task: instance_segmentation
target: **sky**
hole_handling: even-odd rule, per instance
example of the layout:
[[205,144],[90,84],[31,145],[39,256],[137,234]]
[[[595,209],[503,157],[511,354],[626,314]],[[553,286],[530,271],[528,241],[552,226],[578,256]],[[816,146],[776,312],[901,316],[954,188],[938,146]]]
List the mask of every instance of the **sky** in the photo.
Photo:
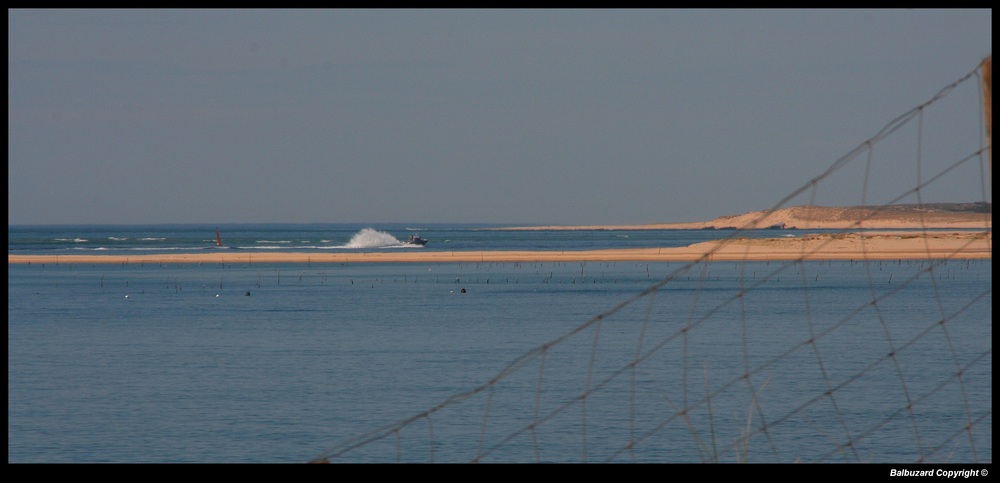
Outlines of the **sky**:
[[[337,223],[633,224],[701,221],[770,208],[802,186],[814,186],[788,203],[845,206],[886,203],[930,176],[983,146],[979,81],[966,82],[858,160],[813,185],[809,183],[896,118],[923,104],[991,56],[992,9],[804,10],[478,9],[44,10],[8,9],[8,224]],[[991,187],[983,188],[981,162],[970,162],[902,202],[991,202]]]

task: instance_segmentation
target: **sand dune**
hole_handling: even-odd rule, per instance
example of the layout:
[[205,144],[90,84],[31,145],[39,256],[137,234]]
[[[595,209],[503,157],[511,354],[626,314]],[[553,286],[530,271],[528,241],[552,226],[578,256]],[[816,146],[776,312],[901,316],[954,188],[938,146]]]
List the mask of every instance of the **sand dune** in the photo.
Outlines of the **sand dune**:
[[783,227],[789,229],[917,229],[991,230],[991,206],[983,203],[948,204],[896,205],[881,207],[842,207],[796,206],[770,211],[752,211],[738,215],[722,216],[709,221],[684,223],[661,223],[630,225],[533,226],[503,228],[510,230],[587,230],[600,229],[604,230],[720,229],[763,229],[771,227]]

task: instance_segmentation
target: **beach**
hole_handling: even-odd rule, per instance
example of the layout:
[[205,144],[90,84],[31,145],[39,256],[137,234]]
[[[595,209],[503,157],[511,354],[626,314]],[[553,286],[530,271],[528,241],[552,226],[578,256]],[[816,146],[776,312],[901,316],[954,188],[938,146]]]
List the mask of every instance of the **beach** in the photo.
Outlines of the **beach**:
[[694,244],[686,247],[563,251],[368,251],[345,253],[313,253],[241,250],[215,250],[204,253],[125,255],[8,255],[8,264],[58,264],[89,263],[93,264],[196,263],[250,264],[257,263],[437,263],[460,262],[568,262],[609,261],[685,262],[700,261],[844,260],[957,259],[992,259],[992,231],[893,231],[826,234],[811,234],[798,237],[750,238],[735,238]]

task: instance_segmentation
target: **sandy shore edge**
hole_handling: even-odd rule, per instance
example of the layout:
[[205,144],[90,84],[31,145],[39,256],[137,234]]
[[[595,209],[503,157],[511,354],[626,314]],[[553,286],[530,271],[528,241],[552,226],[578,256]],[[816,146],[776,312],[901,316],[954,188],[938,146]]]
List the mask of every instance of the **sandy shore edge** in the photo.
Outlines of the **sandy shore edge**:
[[550,262],[625,261],[667,262],[682,261],[859,260],[936,259],[992,259],[992,232],[980,232],[910,232],[818,234],[792,238],[740,238],[699,243],[685,247],[572,251],[442,251],[406,250],[324,253],[264,252],[248,250],[215,250],[204,253],[128,255],[8,255],[8,264],[77,264],[212,263],[235,264],[270,263],[438,263],[461,262]]

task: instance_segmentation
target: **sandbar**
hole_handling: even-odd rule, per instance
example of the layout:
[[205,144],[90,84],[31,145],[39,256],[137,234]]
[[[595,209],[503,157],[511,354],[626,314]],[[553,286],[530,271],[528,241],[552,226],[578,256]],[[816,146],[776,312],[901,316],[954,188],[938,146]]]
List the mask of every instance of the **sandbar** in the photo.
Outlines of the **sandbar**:
[[625,261],[666,262],[727,261],[858,260],[951,259],[992,259],[992,231],[915,232],[868,232],[825,234],[809,234],[797,237],[753,238],[734,238],[699,243],[684,247],[566,251],[435,251],[427,249],[321,253],[255,251],[249,250],[213,251],[202,253],[127,255],[8,255],[8,264],[141,264],[210,263],[233,264],[276,263],[445,263],[456,262],[550,262]]

